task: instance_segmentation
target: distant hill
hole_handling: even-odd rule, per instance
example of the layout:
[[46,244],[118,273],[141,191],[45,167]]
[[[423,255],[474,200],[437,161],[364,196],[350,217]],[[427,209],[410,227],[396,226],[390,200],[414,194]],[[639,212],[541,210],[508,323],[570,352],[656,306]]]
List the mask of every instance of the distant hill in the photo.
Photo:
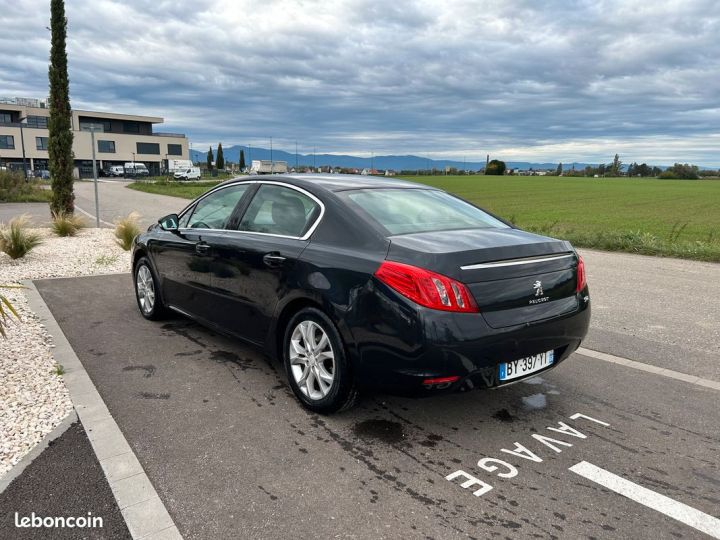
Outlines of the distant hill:
[[[485,162],[446,160],[434,160],[412,155],[388,155],[369,158],[347,155],[319,154],[298,154],[297,161],[299,165],[322,167],[327,166],[362,169],[373,167],[382,170],[389,169],[397,171],[406,170],[426,170],[430,168],[441,169],[448,167],[454,167],[460,170],[478,170],[484,168]],[[252,160],[270,160],[270,149],[237,145],[239,146],[223,147],[223,153],[226,161],[238,162],[241,149],[245,154],[246,165]],[[511,162],[505,162],[509,168],[525,170],[530,169],[553,169],[557,168],[557,163]],[[296,154],[274,149],[271,156],[274,161],[286,161],[289,167],[294,167],[296,162]],[[196,162],[205,162],[207,151],[192,150],[192,159]],[[575,169],[583,169],[589,164],[585,163],[574,163]],[[566,170],[572,169],[573,163],[564,163],[562,167]],[[216,146],[212,151],[216,154]]]

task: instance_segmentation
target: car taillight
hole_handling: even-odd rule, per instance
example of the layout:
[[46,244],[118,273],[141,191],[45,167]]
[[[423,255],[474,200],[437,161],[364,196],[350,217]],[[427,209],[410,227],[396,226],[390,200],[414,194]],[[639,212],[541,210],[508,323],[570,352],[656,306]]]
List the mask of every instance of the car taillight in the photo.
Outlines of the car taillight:
[[391,261],[384,261],[374,274],[378,279],[399,293],[420,305],[433,309],[457,312],[478,312],[479,310],[471,294],[465,285],[448,277],[418,267]]
[[586,278],[585,267],[584,262],[581,256],[578,256],[577,273],[577,281],[576,292],[579,292],[583,290],[587,284]]

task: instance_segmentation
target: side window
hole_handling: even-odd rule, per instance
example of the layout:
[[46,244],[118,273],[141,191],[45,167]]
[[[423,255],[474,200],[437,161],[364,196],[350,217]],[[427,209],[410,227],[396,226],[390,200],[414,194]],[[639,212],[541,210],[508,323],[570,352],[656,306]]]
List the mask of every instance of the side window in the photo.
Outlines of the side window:
[[179,228],[187,228],[189,220],[194,210],[194,208],[190,208],[180,219],[179,224]]
[[238,230],[296,237],[302,237],[317,218],[320,211],[320,207],[317,202],[302,193],[290,188],[268,184],[263,184],[255,195],[242,219]]
[[[192,228],[215,229],[225,229],[228,222],[237,204],[240,200],[249,186],[247,184],[233,186],[221,189],[204,198],[197,203],[185,227]],[[186,221],[184,215],[182,221]]]

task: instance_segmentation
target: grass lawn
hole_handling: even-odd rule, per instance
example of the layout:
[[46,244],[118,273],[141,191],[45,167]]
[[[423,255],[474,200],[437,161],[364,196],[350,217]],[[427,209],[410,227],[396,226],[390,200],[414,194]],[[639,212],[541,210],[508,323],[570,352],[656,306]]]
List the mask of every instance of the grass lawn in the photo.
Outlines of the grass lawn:
[[409,179],[435,186],[454,193],[526,229],[567,239],[578,246],[707,260],[720,261],[720,180],[695,181],[617,178],[602,178],[455,176],[419,177]]
[[[683,181],[650,179],[481,176],[420,176],[406,178],[452,192],[526,229],[570,240],[575,246],[714,261],[720,262],[720,180]],[[179,196],[193,199],[216,184],[202,183],[151,184],[137,183],[128,186],[143,191]]]
[[173,196],[189,199],[193,199],[220,183],[220,181],[214,182],[158,182],[154,183],[148,182],[135,182],[128,185],[128,188],[144,192],[149,193]]

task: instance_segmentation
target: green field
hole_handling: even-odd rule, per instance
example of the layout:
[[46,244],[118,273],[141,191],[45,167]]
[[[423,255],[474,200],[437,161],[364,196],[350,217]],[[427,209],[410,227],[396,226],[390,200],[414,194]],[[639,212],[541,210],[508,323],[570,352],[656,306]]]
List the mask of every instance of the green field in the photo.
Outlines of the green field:
[[[526,229],[570,240],[577,246],[720,262],[720,180],[701,180],[697,181],[617,178],[589,178],[494,176],[420,176],[406,178],[441,188],[456,194]],[[134,189],[193,198],[210,188],[212,184],[132,184]]]
[[177,182],[171,181],[169,182],[158,182],[154,183],[148,182],[135,182],[128,185],[128,188],[148,193],[167,195],[189,199],[193,199],[221,182]]

